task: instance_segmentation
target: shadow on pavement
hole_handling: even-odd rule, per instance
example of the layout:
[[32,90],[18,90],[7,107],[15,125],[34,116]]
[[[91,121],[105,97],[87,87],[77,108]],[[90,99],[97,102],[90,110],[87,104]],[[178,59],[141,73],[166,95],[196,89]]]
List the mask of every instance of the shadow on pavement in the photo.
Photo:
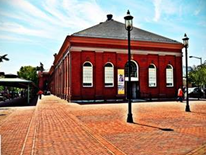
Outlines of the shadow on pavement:
[[161,128],[154,126],[148,125],[137,123],[134,122],[133,124],[139,125],[152,128],[158,129],[164,131],[175,131],[173,129],[169,128]]
[[19,97],[11,100],[7,100],[3,102],[0,102],[0,107],[10,107],[25,106],[36,106],[38,98],[38,96],[35,96],[31,101],[29,105],[27,102],[27,98],[23,98]]

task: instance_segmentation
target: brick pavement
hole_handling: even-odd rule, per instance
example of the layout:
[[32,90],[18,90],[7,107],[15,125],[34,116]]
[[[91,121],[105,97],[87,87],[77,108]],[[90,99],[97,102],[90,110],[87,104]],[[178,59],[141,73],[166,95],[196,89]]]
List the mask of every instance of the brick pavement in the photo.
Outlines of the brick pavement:
[[8,117],[1,121],[0,127],[0,131],[2,142],[2,147],[1,152],[2,150],[2,155],[17,155],[21,154],[22,148],[24,144],[25,138],[28,132],[29,126],[31,122],[32,117],[34,112],[35,107],[22,107],[24,108],[20,108],[16,109],[12,114],[11,113]]
[[195,149],[198,154],[206,154],[205,148],[206,140],[206,101],[200,102],[191,102],[191,109],[194,112],[188,113],[184,112],[185,104],[181,103],[173,102],[164,103],[166,102],[158,103],[139,103],[133,104],[133,113],[135,124],[127,124],[126,122],[127,105],[123,104],[117,105],[102,105],[94,106],[86,105],[82,107],[80,111],[74,111],[73,114],[75,115],[90,128],[95,132],[97,132],[120,149],[127,154],[141,155],[142,154],[148,155],[149,154],[159,155],[172,154],[178,155],[179,154],[187,154],[192,153]]
[[201,155],[206,154],[206,101],[190,101],[192,113],[188,113],[184,112],[185,107],[184,103],[171,102],[149,103],[144,102],[133,104],[133,117],[135,123],[131,124],[126,123],[127,108],[127,104],[102,104],[94,105],[90,104],[84,105],[72,104],[53,96],[45,96],[38,103],[36,107],[24,108],[20,108],[16,110],[0,123],[0,132],[2,136],[2,155],[6,154],[10,155],[17,154],[69,154],[73,155],[110,154],[145,155]]

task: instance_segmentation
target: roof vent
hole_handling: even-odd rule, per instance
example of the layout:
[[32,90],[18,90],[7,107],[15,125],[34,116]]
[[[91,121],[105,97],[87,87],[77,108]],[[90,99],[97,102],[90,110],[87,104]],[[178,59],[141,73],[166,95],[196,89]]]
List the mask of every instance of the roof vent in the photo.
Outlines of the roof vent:
[[107,17],[107,21],[111,20],[113,16],[112,14],[108,14]]

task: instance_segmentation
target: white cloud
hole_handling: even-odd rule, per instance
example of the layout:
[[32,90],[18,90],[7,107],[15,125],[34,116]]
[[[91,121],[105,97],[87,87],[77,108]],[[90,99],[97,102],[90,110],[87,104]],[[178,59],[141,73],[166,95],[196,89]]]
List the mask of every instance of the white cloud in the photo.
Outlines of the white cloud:
[[197,2],[197,3],[195,7],[194,15],[198,16],[200,14],[204,11],[206,7],[206,3],[205,0],[200,0],[198,1]]
[[[12,11],[8,10],[0,12],[1,15],[9,18],[8,20],[1,22],[0,25],[1,26],[0,31],[4,32],[4,31],[23,35],[27,36],[32,35],[30,36],[35,36],[43,38],[54,39],[58,39],[58,36],[62,37],[62,35],[67,35],[68,33],[72,34],[71,30],[78,31],[93,25],[96,24],[104,19],[105,21],[105,13],[98,5],[95,1],[79,2],[75,0],[64,0],[60,1],[54,0],[50,0],[42,1],[38,7],[33,4],[29,1],[25,0],[12,0],[3,2],[16,9]],[[11,22],[10,19],[16,19]],[[65,32],[67,28],[69,32]]]
[[0,31],[6,31],[12,33],[17,33],[23,35],[37,36],[41,36],[46,38],[50,36],[49,35],[46,31],[40,29],[36,29],[28,28],[22,25],[14,23],[9,23],[9,22],[7,23],[1,23]]
[[160,17],[162,19],[161,17],[166,17],[165,19],[167,19],[168,14],[169,16],[172,15],[177,15],[177,16],[182,14],[182,8],[181,3],[178,3],[178,5],[175,1],[169,0],[152,0],[154,7],[154,11],[155,11],[153,20],[156,22],[160,21]]
[[153,19],[156,23],[160,18],[162,9],[161,7],[161,4],[162,0],[153,0],[153,2],[155,9],[155,15]]
[[[101,8],[96,2],[91,0],[87,1],[80,2],[76,0],[51,0],[36,2],[31,1],[27,0],[3,0],[0,2],[9,8],[5,9],[0,6],[1,11],[0,12],[0,42],[4,47],[3,51],[9,54],[10,61],[5,63],[1,66],[1,71],[4,71],[8,73],[14,72],[15,70],[19,70],[20,66],[28,65],[32,65],[34,66],[41,61],[45,64],[45,67],[49,69],[52,64],[53,60],[53,54],[58,52],[61,45],[67,35],[75,32],[89,27],[99,23],[101,21],[106,19],[104,11]],[[16,55],[15,51],[20,51],[23,53],[25,52],[24,56],[24,60],[16,59]],[[13,43],[18,46],[17,50],[13,51]],[[42,53],[42,55],[35,55],[32,53]],[[6,44],[10,46],[12,48],[6,48]],[[14,65],[17,67],[9,67]]]
[[18,36],[12,36],[4,35],[0,35],[0,40],[3,40],[1,41],[6,40],[12,41],[25,42],[30,42],[31,44],[32,41],[30,39],[22,38]]

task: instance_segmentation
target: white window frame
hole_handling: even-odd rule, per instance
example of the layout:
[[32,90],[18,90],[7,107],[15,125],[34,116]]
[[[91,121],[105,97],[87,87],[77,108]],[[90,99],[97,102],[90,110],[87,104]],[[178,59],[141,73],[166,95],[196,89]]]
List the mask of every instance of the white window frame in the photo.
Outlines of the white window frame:
[[[84,62],[83,66],[82,79],[82,83],[83,87],[93,87],[93,64],[91,62],[87,61],[85,62]],[[88,63],[92,66],[85,66],[86,63]],[[87,76],[87,78],[84,77]]]
[[[104,83],[105,87],[114,87],[114,65],[110,62],[108,62],[105,64],[104,69]],[[106,65],[109,64],[111,65],[111,67],[107,67]]]
[[[151,87],[157,87],[157,69],[155,65],[153,64],[150,64],[148,68],[148,86]],[[150,68],[151,65],[155,68]],[[155,85],[150,85],[153,83]]]
[[[170,64],[167,65],[166,70],[166,87],[174,87],[174,70],[172,65]],[[167,68],[169,65],[170,67],[171,68]],[[169,85],[170,84],[172,85]]]

